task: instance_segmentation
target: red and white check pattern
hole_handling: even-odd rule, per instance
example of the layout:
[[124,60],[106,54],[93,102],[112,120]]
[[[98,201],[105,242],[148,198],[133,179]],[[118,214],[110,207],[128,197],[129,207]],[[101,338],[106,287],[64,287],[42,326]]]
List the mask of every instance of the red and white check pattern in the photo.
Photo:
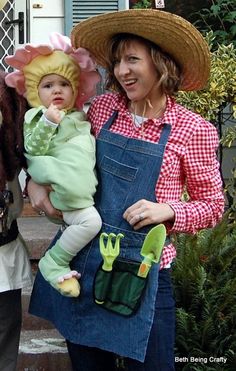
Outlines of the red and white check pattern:
[[[224,210],[224,197],[222,187],[222,182],[216,153],[219,143],[217,131],[212,124],[206,121],[200,116],[177,104],[173,98],[168,98],[166,111],[162,119],[146,119],[141,128],[135,126],[131,115],[127,109],[126,99],[118,94],[109,93],[95,98],[88,112],[88,118],[92,125],[93,134],[97,136],[101,128],[111,115],[114,110],[119,110],[119,115],[110,130],[132,138],[142,139],[152,142],[158,142],[163,123],[170,123],[172,128],[164,156],[160,177],[156,185],[156,200],[161,203],[168,203],[175,210],[175,224],[166,224],[168,233],[182,232],[193,233],[201,229],[214,226],[220,219]],[[161,269],[170,263],[176,255],[176,250],[172,243],[164,248],[162,257]],[[182,197],[184,189],[188,191],[189,201],[184,201]]]

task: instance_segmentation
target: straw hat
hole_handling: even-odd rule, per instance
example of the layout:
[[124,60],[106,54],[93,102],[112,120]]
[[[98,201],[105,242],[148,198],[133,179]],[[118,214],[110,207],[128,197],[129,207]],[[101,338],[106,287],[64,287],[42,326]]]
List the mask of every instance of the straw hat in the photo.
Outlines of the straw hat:
[[151,9],[132,9],[98,15],[87,19],[81,22],[72,29],[71,37],[72,45],[76,48],[83,47],[89,50],[95,57],[99,65],[106,68],[107,48],[108,43],[112,36],[118,33],[129,33],[138,35],[151,41],[158,45],[161,49],[169,54],[181,66],[183,74],[183,82],[180,88],[182,90],[198,90],[204,87],[208,79],[210,68],[210,55],[208,46],[202,35],[191,23],[179,16],[163,11]]
[[0,0],[0,10],[4,7],[7,2],[7,0]]

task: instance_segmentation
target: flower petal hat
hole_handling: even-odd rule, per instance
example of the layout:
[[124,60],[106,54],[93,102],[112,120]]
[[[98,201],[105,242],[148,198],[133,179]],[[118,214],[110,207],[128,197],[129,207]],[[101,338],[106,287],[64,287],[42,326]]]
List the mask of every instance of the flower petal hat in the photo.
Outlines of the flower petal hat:
[[39,107],[41,103],[38,93],[38,86],[43,76],[51,74],[57,74],[67,79],[71,84],[74,94],[74,100],[67,109],[75,107],[80,109],[86,101],[96,93],[96,83],[100,80],[100,76],[96,70],[96,65],[88,51],[83,48],[73,49],[69,38],[58,33],[54,32],[50,36],[51,45],[37,45],[27,44],[23,47],[16,50],[15,55],[5,57],[5,62],[16,70],[8,74],[5,79],[7,85],[16,89],[19,94],[25,96],[28,102],[31,107]]
[[114,35],[121,33],[128,33],[137,35],[149,40],[156,44],[173,58],[181,68],[183,75],[183,79],[180,90],[198,90],[203,88],[207,81],[210,70],[210,54],[208,45],[199,31],[190,23],[182,17],[164,11],[152,9],[128,9],[130,10],[118,11],[95,16],[82,21],[72,29],[71,38],[72,44],[75,48],[82,47],[90,51],[94,56],[98,64],[105,68],[107,64],[107,53],[109,41]]

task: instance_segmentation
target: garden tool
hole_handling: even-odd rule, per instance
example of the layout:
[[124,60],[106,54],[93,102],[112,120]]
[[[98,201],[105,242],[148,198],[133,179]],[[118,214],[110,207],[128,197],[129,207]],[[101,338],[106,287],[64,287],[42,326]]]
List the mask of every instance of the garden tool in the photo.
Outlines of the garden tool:
[[[101,233],[99,242],[100,246],[100,251],[103,258],[103,264],[102,269],[106,271],[111,271],[112,269],[113,263],[115,259],[116,259],[120,252],[120,239],[124,237],[124,235],[120,233],[117,236],[113,233],[108,234],[104,232],[102,233]],[[105,238],[107,239],[107,243],[105,246],[104,239]],[[115,239],[115,243],[113,247],[112,240]]]
[[[96,296],[95,302],[100,305],[104,303],[104,299],[106,296],[109,289],[112,276],[112,272],[113,264],[115,260],[118,256],[120,252],[120,239],[124,237],[124,235],[120,233],[117,236],[113,233],[108,234],[104,232],[100,235],[99,243],[100,247],[100,252],[103,258],[102,270],[99,270],[96,276],[96,283],[94,288],[95,290],[95,298]],[[115,244],[112,243],[115,238]],[[104,239],[107,240],[105,245]]]
[[151,267],[152,263],[157,263],[161,260],[160,259],[166,238],[166,229],[164,225],[163,224],[159,224],[150,230],[145,239],[141,250],[141,254],[144,258],[140,265],[139,270],[137,275],[140,277],[147,277],[147,275]]

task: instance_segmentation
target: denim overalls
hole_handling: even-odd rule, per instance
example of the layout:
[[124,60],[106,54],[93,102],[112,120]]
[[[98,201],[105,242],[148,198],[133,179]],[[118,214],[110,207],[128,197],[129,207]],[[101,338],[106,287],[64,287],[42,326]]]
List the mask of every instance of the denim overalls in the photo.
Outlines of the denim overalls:
[[[45,282],[39,272],[37,276],[30,305],[30,313],[46,318],[53,322],[63,336],[71,342],[91,347],[95,347],[143,362],[145,357],[148,340],[153,320],[155,303],[158,286],[158,278],[159,264],[154,264],[151,269],[145,295],[139,309],[135,315],[127,318],[106,310],[94,303],[93,294],[93,285],[95,274],[102,259],[99,249],[99,236],[83,249],[72,262],[71,267],[81,272],[81,295],[77,298],[67,298],[58,293]],[[96,196],[96,206],[103,220],[102,231],[108,233],[112,232],[116,234],[120,232],[125,236],[121,241],[120,257],[142,261],[140,251],[146,234],[151,227],[143,228],[137,232],[133,231],[132,227],[123,219],[122,215],[127,208],[140,199],[146,199],[156,203],[155,188],[161,167],[165,148],[171,128],[169,124],[164,123],[159,143],[154,143],[130,138],[108,131],[117,115],[116,110],[103,127],[97,139],[97,163],[99,187]]]

